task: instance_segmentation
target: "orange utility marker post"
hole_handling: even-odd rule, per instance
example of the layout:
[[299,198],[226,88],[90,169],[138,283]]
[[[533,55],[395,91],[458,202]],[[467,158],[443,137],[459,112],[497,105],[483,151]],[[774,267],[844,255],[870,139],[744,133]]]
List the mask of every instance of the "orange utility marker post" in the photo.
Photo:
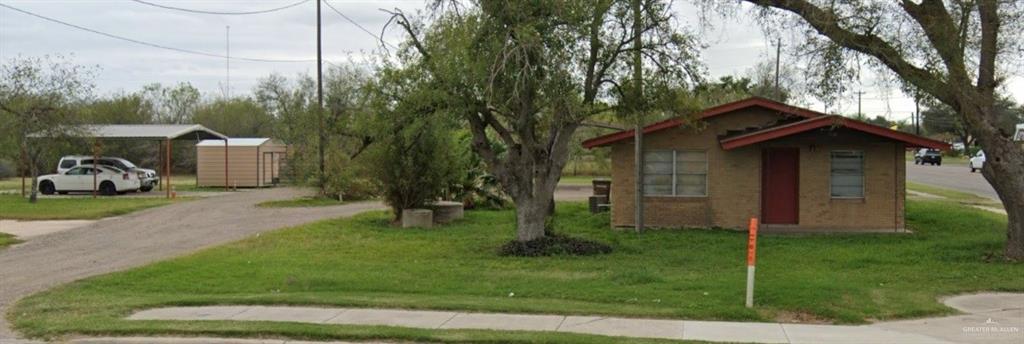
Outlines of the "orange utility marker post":
[[753,307],[754,280],[755,276],[756,254],[756,247],[758,223],[758,218],[751,218],[749,225],[748,250],[747,255],[747,274],[746,297],[746,307],[749,308]]

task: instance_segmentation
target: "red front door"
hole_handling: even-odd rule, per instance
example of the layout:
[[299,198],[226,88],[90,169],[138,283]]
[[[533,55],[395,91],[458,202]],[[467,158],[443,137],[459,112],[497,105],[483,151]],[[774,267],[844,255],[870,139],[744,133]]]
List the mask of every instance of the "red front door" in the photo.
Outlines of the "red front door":
[[799,217],[799,148],[770,148],[763,151],[762,160],[762,222],[766,224],[797,224]]

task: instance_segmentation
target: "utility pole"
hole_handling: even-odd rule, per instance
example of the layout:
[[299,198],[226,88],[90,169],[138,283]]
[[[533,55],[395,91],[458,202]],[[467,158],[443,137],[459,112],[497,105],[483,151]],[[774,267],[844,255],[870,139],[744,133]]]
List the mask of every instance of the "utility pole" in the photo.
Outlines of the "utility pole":
[[319,174],[318,183],[320,196],[326,192],[325,150],[325,139],[323,97],[322,70],[323,63],[322,58],[321,20],[321,0],[316,0],[317,17],[316,21],[317,31],[316,37],[317,41],[317,96],[318,102],[317,113],[319,121],[318,132],[318,146],[319,168]]
[[230,98],[230,26],[226,26],[226,72],[225,95],[225,99]]
[[634,89],[633,100],[636,123],[635,130],[635,197],[635,231],[641,234],[644,230],[644,209],[643,170],[644,166],[643,151],[643,108],[642,104],[643,100],[642,77],[642,48],[641,35],[642,27],[641,23],[642,17],[641,0],[632,0],[633,20],[633,39],[634,43],[633,50],[633,61],[634,73],[633,77]]
[[775,73],[775,85],[776,101],[782,101],[781,91],[780,86],[780,78],[781,44],[782,46],[781,40],[781,36],[777,42],[776,60]]
[[862,110],[862,96],[864,92],[862,91],[857,91],[857,114],[859,118],[864,118],[864,116]]
[[914,120],[915,132],[916,135],[920,135],[920,120],[921,122],[920,113],[920,96],[915,91],[915,98],[914,96],[915,106]]

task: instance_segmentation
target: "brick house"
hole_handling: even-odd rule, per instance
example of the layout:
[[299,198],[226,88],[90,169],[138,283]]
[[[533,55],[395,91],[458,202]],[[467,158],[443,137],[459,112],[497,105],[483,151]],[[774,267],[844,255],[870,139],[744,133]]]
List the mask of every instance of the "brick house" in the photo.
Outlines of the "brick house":
[[[645,225],[652,227],[711,227],[744,228],[751,217],[759,217],[766,231],[853,231],[898,232],[904,231],[905,149],[918,147],[949,149],[949,144],[835,115],[830,115],[757,97],[705,109],[690,120],[670,119],[644,127],[644,155]],[[613,226],[633,226],[635,195],[633,129],[589,139],[582,144],[587,148],[611,147],[612,172],[611,221]]]

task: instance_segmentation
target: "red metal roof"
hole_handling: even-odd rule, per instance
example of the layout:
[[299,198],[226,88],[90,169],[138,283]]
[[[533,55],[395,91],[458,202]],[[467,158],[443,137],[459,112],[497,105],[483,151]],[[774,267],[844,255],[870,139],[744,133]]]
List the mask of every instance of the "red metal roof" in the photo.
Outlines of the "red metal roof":
[[[759,97],[752,97],[745,99],[720,105],[705,109],[695,116],[696,119],[706,119],[743,109],[753,107],[759,107],[806,118],[810,118],[826,116],[826,114],[808,109],[798,107],[768,99]],[[604,146],[633,137],[635,130],[630,129],[589,139],[583,142],[583,146],[587,149],[602,146]],[[643,132],[645,134],[683,125],[685,123],[684,119],[677,118],[674,118],[653,123],[644,127]]]
[[836,115],[827,115],[808,119],[797,122],[761,130],[733,137],[725,138],[720,141],[723,149],[728,150],[792,135],[824,127],[831,127],[835,128],[842,127],[894,140],[903,142],[912,147],[929,148],[947,150],[951,147],[947,143],[867,123]]

